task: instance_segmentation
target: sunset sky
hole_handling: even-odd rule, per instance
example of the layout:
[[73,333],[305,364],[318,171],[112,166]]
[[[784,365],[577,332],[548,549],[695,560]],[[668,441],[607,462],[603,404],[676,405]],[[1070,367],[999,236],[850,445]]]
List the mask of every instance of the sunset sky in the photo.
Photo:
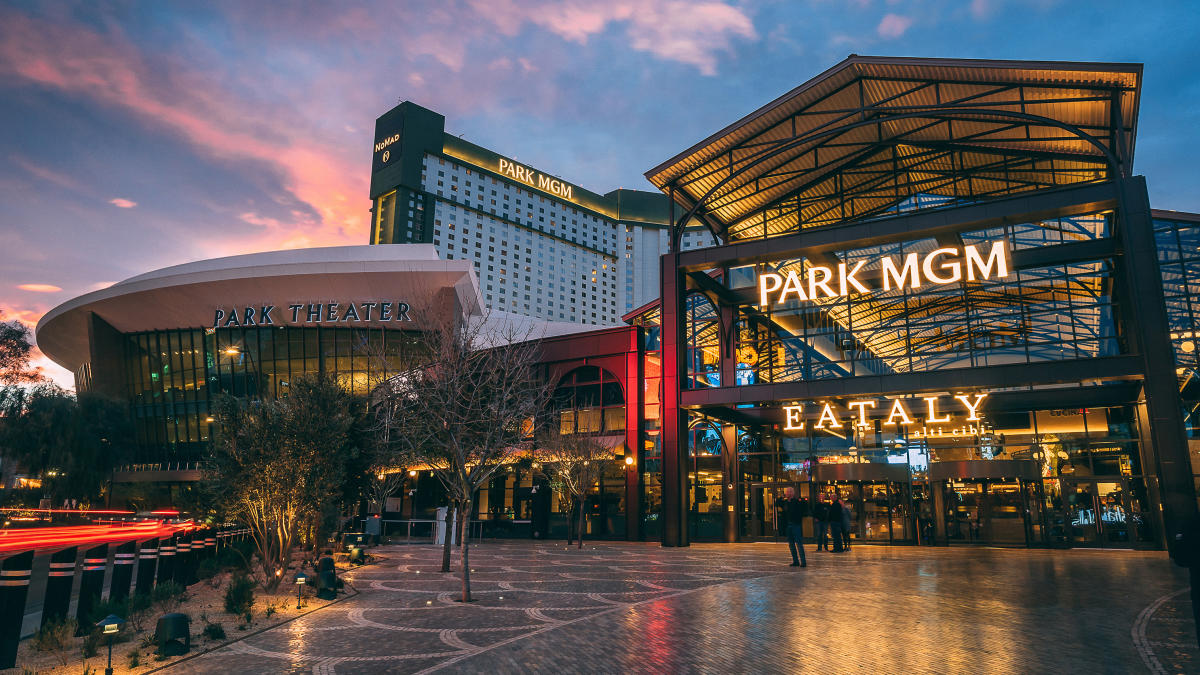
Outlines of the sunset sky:
[[[405,98],[447,115],[447,131],[602,193],[617,187],[651,189],[642,172],[854,53],[868,55],[1140,62],[1146,64],[1135,171],[1148,177],[1154,207],[1200,212],[1200,69],[1200,14],[1191,3],[937,1],[633,1],[447,0],[439,2],[319,3],[245,2],[0,2],[0,252],[0,312],[31,324],[59,302],[150,269],[215,256],[292,247],[368,243],[368,175],[374,118]],[[69,386],[70,374],[40,358],[48,373]]]

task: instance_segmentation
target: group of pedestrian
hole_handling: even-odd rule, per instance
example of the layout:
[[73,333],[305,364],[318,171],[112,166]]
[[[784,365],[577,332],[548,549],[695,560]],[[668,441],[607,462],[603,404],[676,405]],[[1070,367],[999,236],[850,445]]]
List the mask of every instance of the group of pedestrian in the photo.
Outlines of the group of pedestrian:
[[809,500],[798,497],[795,488],[787,487],[785,491],[786,498],[780,506],[781,524],[786,531],[793,566],[806,567],[803,527],[804,519],[811,516],[814,521],[814,529],[817,546],[816,550],[840,553],[849,550],[852,515],[848,506],[836,494],[830,495],[821,494],[815,506],[810,506]]

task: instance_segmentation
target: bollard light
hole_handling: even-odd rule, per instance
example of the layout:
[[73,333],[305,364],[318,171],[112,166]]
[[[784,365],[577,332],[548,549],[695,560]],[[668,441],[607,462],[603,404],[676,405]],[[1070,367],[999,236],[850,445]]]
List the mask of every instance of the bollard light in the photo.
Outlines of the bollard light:
[[302,589],[308,577],[302,570],[295,575],[295,583],[297,586],[297,610],[301,609],[301,597]]
[[111,614],[95,624],[101,628],[103,634],[108,636],[108,664],[104,675],[112,675],[113,671],[112,666],[112,646],[113,638],[121,629],[125,622],[123,618]]

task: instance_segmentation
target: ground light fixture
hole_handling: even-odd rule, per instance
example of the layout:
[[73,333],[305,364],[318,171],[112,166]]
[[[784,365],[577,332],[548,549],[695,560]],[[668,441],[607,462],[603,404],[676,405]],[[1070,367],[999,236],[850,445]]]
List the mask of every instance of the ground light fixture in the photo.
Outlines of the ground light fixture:
[[94,624],[102,629],[102,633],[108,637],[108,663],[105,671],[105,675],[112,675],[113,671],[112,664],[112,645],[114,637],[121,629],[125,622],[123,618],[111,614]]
[[302,589],[308,577],[302,570],[295,575],[295,583],[297,587],[297,610],[301,609],[301,597]]

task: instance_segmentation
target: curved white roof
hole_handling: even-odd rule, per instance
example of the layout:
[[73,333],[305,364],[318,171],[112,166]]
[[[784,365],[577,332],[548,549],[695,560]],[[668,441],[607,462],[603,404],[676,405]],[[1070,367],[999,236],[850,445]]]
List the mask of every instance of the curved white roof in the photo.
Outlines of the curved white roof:
[[[47,356],[60,365],[73,371],[89,359],[89,315],[94,313],[122,333],[172,329],[212,327],[216,312],[275,305],[274,324],[291,325],[288,304],[341,303],[342,311],[351,303],[405,303],[415,306],[429,306],[441,292],[452,292],[463,312],[479,316],[483,303],[471,262],[464,260],[439,260],[434,246],[427,244],[324,247],[265,252],[196,261],[148,272],[65,302],[43,316],[36,327],[37,345]],[[358,321],[354,325],[402,327],[394,323],[380,323],[377,312],[373,321]],[[421,316],[414,310],[406,327],[421,328]]]

